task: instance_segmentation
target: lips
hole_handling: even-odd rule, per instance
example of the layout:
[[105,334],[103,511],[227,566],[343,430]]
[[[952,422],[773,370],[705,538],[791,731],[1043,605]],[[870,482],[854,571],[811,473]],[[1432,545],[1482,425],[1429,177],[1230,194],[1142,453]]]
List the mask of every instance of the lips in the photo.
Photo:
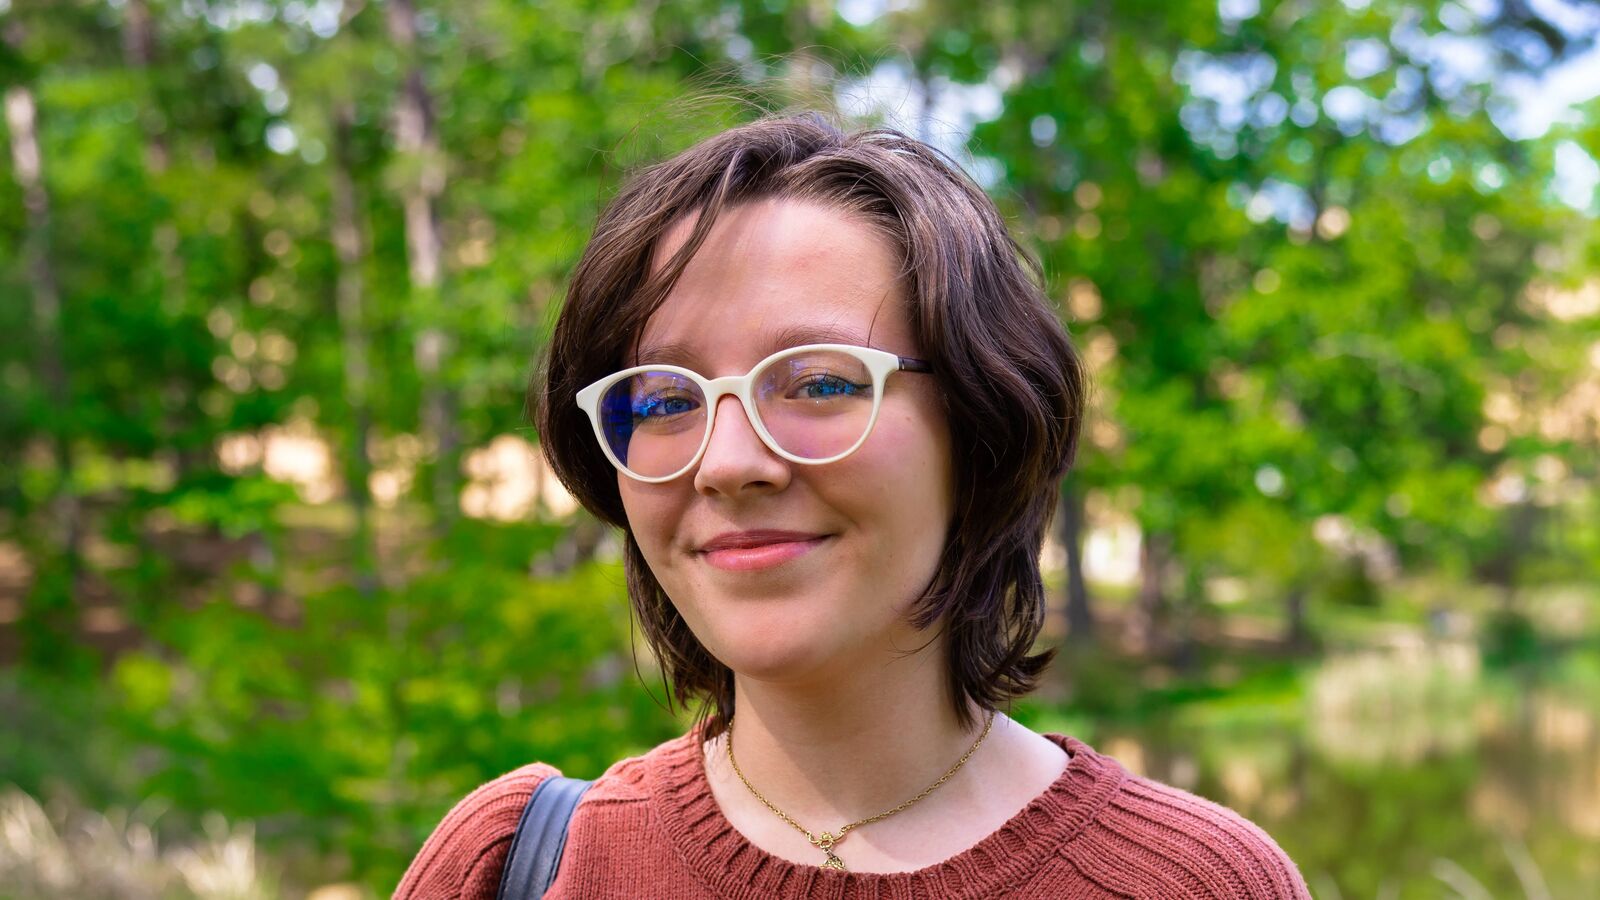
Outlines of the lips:
[[699,548],[700,552],[710,552],[731,549],[749,549],[773,544],[810,541],[824,537],[820,534],[781,530],[751,530],[736,532],[726,532],[705,543]]
[[808,554],[827,539],[828,535],[782,530],[752,530],[724,533],[703,544],[698,551],[700,557],[714,567],[728,571],[754,571],[778,566]]

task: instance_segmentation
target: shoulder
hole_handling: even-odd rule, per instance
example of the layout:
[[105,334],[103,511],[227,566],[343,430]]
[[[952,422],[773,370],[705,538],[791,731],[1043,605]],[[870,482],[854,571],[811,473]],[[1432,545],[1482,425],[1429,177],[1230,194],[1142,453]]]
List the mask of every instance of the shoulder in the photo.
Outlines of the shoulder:
[[516,826],[535,788],[546,778],[561,774],[553,767],[540,762],[518,768],[479,787],[456,804],[442,819],[409,866],[394,894],[396,900],[431,898],[493,898],[498,890],[499,879]]
[[[394,900],[492,900],[498,892],[499,881],[518,822],[535,789],[546,778],[563,774],[549,764],[533,763],[501,776],[475,789],[447,812],[409,866],[394,894]],[[648,800],[651,773],[674,764],[682,765],[693,745],[688,736],[668,740],[645,755],[626,758],[613,763],[585,794],[573,819],[573,832],[586,828],[605,828],[616,821],[610,814],[629,815]]]
[[1310,894],[1296,865],[1265,831],[1233,810],[1178,788],[1128,773],[1110,795],[1092,827],[1080,836],[1105,883],[1137,896],[1310,900]]

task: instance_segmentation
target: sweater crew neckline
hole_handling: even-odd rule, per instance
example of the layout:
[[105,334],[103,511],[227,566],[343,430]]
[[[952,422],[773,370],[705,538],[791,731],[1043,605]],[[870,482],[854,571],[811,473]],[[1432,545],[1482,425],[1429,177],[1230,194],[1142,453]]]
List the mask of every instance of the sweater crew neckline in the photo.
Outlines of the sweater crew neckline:
[[755,846],[726,819],[710,788],[696,730],[660,745],[650,792],[655,814],[683,865],[717,896],[738,897],[799,896],[844,898],[902,896],[908,891],[918,896],[969,897],[994,896],[1025,883],[1052,856],[1056,854],[1092,821],[1130,776],[1115,760],[1096,754],[1086,743],[1056,733],[1044,735],[1066,751],[1070,760],[1056,780],[996,830],[972,846],[943,861],[914,871],[897,873],[838,872],[791,862]]

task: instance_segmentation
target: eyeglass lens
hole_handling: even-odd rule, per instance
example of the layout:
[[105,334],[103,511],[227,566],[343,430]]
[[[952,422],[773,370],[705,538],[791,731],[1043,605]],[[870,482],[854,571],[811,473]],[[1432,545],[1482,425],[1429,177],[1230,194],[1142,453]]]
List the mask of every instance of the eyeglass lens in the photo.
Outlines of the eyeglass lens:
[[[824,460],[851,449],[864,435],[872,420],[874,379],[866,366],[852,355],[837,351],[809,351],[772,360],[757,373],[752,391],[758,418],[776,444],[784,451],[802,459]],[[687,467],[704,440],[708,418],[706,397],[694,380],[673,372],[645,371],[616,382],[601,397],[602,432],[613,454],[631,473],[648,478],[669,476]]]

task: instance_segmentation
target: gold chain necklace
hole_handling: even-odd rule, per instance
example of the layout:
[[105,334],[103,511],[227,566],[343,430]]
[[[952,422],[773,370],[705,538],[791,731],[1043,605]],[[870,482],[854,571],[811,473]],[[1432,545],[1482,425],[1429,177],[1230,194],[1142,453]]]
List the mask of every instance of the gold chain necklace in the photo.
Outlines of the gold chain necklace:
[[888,817],[905,809],[925,798],[949,779],[963,766],[983,742],[990,730],[996,713],[991,710],[982,732],[974,743],[952,767],[937,780],[911,799],[891,809],[843,826],[835,832],[824,832],[820,835],[814,835],[769,801],[752,785],[739,768],[734,758],[732,745],[733,733],[733,718],[729,720],[727,732],[727,755],[732,768],[750,792],[766,807],[790,825],[805,835],[809,842],[823,851],[827,858],[819,867],[826,869],[847,870],[842,861],[833,851],[833,847],[852,830]]

